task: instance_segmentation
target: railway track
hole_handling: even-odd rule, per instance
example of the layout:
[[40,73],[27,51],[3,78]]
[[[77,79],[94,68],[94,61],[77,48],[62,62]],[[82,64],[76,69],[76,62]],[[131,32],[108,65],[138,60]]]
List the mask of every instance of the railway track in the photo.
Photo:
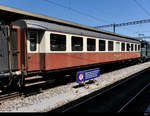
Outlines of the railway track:
[[150,68],[148,68],[144,70],[129,77],[121,81],[109,86],[109,87],[104,88],[84,97],[58,108],[54,110],[51,111],[54,112],[120,112],[124,111],[125,108],[129,106],[128,105],[134,101],[136,97],[143,93],[146,88],[150,86],[150,79],[146,77],[148,77],[150,72]]
[[[141,96],[143,96],[143,95],[148,88],[150,87],[150,83],[149,83],[143,87],[137,94],[133,97],[125,104],[117,111],[120,112],[129,112],[129,110],[131,107],[131,106],[134,102],[138,102],[138,98]],[[136,106],[134,105],[134,107],[138,107]],[[133,106],[132,105],[132,107],[133,107]]]
[[18,92],[12,92],[8,93],[2,94],[0,96],[0,101],[3,101],[8,99],[13,98],[20,96],[20,93]]

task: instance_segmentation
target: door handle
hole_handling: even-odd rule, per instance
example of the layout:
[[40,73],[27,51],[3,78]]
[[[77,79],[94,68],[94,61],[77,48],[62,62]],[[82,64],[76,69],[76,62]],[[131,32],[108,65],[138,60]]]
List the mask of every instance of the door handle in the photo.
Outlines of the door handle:
[[31,56],[29,55],[26,57],[29,59],[31,59]]

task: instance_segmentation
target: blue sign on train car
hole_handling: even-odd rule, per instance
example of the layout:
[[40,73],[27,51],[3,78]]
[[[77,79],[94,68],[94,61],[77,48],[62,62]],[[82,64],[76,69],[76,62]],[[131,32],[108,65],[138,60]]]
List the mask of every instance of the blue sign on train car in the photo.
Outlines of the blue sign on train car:
[[94,68],[96,69],[92,69],[83,71],[77,72],[77,82],[80,83],[84,82],[88,80],[90,80],[96,78],[100,76],[100,68]]

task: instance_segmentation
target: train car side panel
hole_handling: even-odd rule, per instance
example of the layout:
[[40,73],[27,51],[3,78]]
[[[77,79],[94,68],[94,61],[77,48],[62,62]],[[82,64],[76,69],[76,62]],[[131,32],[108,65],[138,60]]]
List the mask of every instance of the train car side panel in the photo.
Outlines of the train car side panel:
[[101,53],[49,53],[49,54],[47,53],[45,57],[45,70],[49,70],[65,68],[79,66],[93,64],[108,62],[123,60],[138,58],[140,57],[140,52],[119,52],[121,53],[113,52],[105,52]]

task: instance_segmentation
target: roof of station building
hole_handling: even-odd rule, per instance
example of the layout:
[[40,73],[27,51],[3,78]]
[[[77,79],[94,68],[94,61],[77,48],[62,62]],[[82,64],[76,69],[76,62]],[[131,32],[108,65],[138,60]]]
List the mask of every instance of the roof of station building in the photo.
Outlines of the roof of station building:
[[123,35],[107,31],[102,30],[92,27],[76,23],[73,22],[60,19],[51,17],[49,16],[44,15],[31,12],[15,8],[2,5],[0,5],[0,19],[5,21],[9,23],[10,23],[17,20],[24,19],[29,19],[43,21],[54,23],[67,26],[79,28],[89,30],[91,31],[103,33],[116,36],[121,37],[127,38],[130,39],[137,40],[141,41],[139,39]]

